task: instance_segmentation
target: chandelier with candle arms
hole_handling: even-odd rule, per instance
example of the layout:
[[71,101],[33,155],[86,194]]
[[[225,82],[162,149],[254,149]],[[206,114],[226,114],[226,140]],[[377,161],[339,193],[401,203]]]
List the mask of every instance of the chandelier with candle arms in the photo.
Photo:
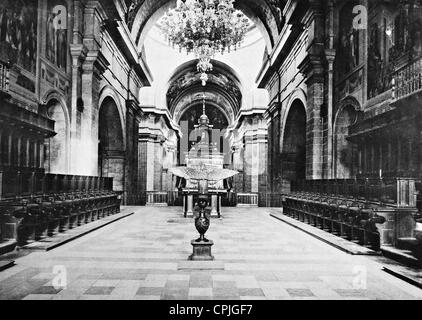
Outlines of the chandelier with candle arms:
[[234,9],[233,4],[234,0],[178,0],[176,9],[170,9],[161,20],[160,24],[165,35],[169,43],[172,47],[179,47],[180,51],[184,50],[188,53],[193,52],[198,60],[197,69],[201,74],[202,85],[205,86],[208,79],[207,73],[213,70],[213,66],[211,60],[217,52],[223,54],[232,50],[236,50],[241,44],[250,26],[250,21],[241,11]]

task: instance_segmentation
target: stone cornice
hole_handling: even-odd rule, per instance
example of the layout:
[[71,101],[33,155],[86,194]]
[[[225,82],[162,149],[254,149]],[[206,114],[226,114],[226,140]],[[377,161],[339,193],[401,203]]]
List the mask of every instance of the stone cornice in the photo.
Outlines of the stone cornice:
[[164,119],[169,128],[175,131],[177,135],[181,136],[181,131],[180,126],[179,126],[174,122],[168,109],[164,110],[165,109],[160,109],[154,106],[141,106],[141,111],[146,115],[150,114],[153,115],[158,115],[163,116]]
[[277,116],[280,111],[281,105],[281,103],[277,102],[273,102],[266,111],[263,116],[264,118],[265,119],[271,121],[271,117],[272,118],[276,116]]
[[271,53],[266,58],[256,79],[259,88],[264,88],[273,75],[278,69],[286,58],[300,34],[304,30],[303,25],[302,18],[306,11],[306,7],[298,1],[290,1],[286,6],[283,14],[288,18],[279,38],[279,40]]
[[131,37],[130,33],[125,24],[120,21],[116,20],[109,20],[104,21],[105,28],[108,32],[120,51],[124,56],[128,63],[133,69],[134,71],[141,80],[144,86],[150,86],[153,81],[153,78],[149,69],[147,65],[140,56],[137,51],[137,49]]
[[263,117],[266,111],[266,109],[262,108],[254,108],[246,110],[241,110],[231,129],[232,130],[239,128],[244,118],[258,116]]

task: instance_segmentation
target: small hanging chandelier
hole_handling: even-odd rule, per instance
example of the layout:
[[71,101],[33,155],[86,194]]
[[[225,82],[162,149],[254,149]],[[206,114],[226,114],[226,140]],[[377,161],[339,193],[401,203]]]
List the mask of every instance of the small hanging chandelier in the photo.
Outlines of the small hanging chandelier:
[[223,54],[239,47],[243,40],[250,26],[250,21],[241,11],[235,10],[233,4],[234,0],[178,0],[176,9],[170,9],[162,19],[160,23],[169,43],[173,47],[178,46],[180,51],[185,50],[188,54],[193,52],[198,60],[197,69],[201,74],[200,78],[204,87],[208,79],[207,73],[211,72],[213,68],[211,60],[217,52]]

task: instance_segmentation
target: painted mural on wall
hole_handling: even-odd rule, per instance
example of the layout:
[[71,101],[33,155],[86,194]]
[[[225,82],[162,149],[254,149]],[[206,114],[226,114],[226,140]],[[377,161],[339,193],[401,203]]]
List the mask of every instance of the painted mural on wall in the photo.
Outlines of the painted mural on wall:
[[284,21],[283,10],[285,5],[285,1],[281,0],[268,0],[268,3],[270,6],[276,19],[279,30],[280,32],[282,25],[283,27]]
[[370,25],[368,33],[369,38],[368,53],[368,100],[390,89],[391,88],[392,74],[393,69],[392,64],[388,63],[386,53],[389,47],[385,26],[379,27],[377,23],[374,23]]
[[398,7],[395,11],[398,13],[394,20],[394,25],[392,33],[392,39],[393,45],[390,49],[389,55],[391,61],[396,60],[409,53],[411,58],[418,57],[422,55],[422,0],[416,0],[409,3],[400,3]]
[[394,70],[402,66],[409,61],[416,59],[422,56],[422,0],[407,2],[401,2],[389,10],[385,7],[384,13],[375,15],[373,19],[369,24],[368,35],[368,100],[391,89]]
[[126,22],[128,26],[129,29],[131,30],[133,26],[135,18],[140,7],[141,7],[145,0],[125,0],[128,8],[128,11],[126,15]]
[[0,0],[0,47],[2,58],[6,57],[26,70],[34,74],[36,70],[37,36],[37,21],[38,15],[37,6],[37,2],[32,0]]
[[337,80],[339,80],[354,70],[361,64],[360,40],[362,31],[353,27],[353,19],[355,15],[353,9],[356,3],[347,3],[340,12],[339,19],[339,32],[337,48],[336,68]]
[[65,1],[59,0],[49,0],[47,9],[46,48],[46,58],[58,67],[62,69],[66,69],[67,63],[67,33],[68,29],[67,12],[67,5]]

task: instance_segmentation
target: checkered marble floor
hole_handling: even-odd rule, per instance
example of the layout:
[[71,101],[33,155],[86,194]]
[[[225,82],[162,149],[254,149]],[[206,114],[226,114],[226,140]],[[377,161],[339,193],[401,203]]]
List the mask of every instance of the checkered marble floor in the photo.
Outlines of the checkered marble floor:
[[198,236],[191,219],[183,219],[179,207],[162,208],[136,207],[135,214],[49,252],[34,252],[17,260],[15,266],[0,273],[0,299],[183,299],[252,300],[269,299],[422,299],[422,290],[408,284],[383,271],[381,263],[370,257],[349,255],[269,216],[269,211],[265,209],[235,208],[224,208],[223,219],[212,219],[207,237],[214,241],[213,254],[216,260],[209,265],[218,265],[219,269],[180,268],[186,261],[192,250],[190,241]]

